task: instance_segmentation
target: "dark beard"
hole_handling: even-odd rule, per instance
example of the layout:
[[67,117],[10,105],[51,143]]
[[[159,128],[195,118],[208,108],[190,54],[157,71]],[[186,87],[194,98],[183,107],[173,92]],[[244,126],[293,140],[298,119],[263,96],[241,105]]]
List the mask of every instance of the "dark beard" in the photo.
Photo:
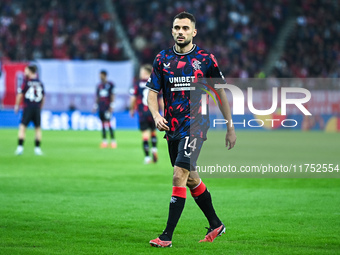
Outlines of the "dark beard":
[[189,41],[189,40],[182,43],[180,43],[176,41],[176,43],[180,48],[184,48],[186,46],[191,42]]

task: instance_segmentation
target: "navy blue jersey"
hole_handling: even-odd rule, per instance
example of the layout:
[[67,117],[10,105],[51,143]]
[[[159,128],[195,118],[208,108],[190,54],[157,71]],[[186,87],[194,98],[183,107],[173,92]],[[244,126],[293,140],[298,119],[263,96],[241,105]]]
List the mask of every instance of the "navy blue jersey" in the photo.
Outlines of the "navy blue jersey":
[[209,127],[209,114],[201,115],[201,95],[207,93],[203,90],[208,90],[212,88],[211,84],[204,78],[217,78],[225,84],[223,76],[218,67],[217,61],[213,55],[195,45],[188,53],[177,53],[174,46],[166,50],[161,51],[156,57],[153,64],[153,71],[146,86],[157,93],[163,91],[164,109],[164,115],[170,130],[165,133],[168,140],[177,140],[187,136],[198,136],[206,140],[206,133]]
[[24,82],[20,88],[18,88],[18,93],[22,93],[24,96],[24,100],[23,104],[24,108],[28,107],[35,108],[41,108],[42,101],[45,93],[43,84],[42,83],[39,79],[31,79],[25,78]]
[[109,110],[110,107],[111,97],[114,93],[114,84],[111,82],[108,81],[104,83],[100,83],[97,87],[96,93],[98,100],[99,111],[105,111]]
[[147,103],[147,99],[149,90],[146,86],[147,80],[137,80],[134,84],[134,85],[130,92],[131,94],[132,95],[136,97],[137,111],[140,119],[151,116],[152,117],[151,113],[149,110]]

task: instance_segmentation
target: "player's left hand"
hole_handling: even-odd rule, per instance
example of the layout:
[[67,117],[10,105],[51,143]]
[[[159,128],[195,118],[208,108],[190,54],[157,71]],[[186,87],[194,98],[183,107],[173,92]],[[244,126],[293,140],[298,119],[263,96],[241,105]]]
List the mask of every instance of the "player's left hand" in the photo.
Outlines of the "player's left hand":
[[232,149],[235,145],[236,141],[236,136],[235,131],[233,128],[232,130],[228,130],[228,132],[227,132],[225,140],[226,140],[226,147],[228,147],[228,144],[229,146],[228,150]]
[[19,109],[19,107],[20,106],[16,105],[14,107],[14,112],[17,113],[18,113]]

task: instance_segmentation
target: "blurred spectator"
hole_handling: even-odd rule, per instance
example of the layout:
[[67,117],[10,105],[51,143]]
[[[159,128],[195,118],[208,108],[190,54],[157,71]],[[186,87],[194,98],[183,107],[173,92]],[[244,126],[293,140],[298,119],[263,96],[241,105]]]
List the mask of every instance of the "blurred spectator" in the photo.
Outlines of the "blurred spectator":
[[121,45],[117,42],[114,29],[111,25],[110,15],[103,11],[102,2],[94,0],[77,0],[73,1],[43,0],[38,1],[32,0],[2,0],[0,3],[0,59],[5,60],[30,60],[40,58],[71,59],[96,59],[119,60],[123,59],[122,49]]
[[[288,38],[283,56],[276,64],[272,77],[340,77],[340,6],[339,0],[297,0],[293,2],[286,0],[263,1],[257,0],[185,0],[181,1],[159,0],[112,0],[116,6],[118,14],[137,56],[142,63],[152,63],[154,58],[159,51],[172,45],[173,41],[171,35],[172,19],[178,12],[185,11],[193,13],[197,20],[198,35],[194,42],[216,55],[221,69],[225,76],[238,78],[259,77],[270,48],[287,16],[289,4],[294,4],[298,13],[293,34]],[[121,42],[117,39],[110,15],[104,10],[102,1],[86,0],[63,1],[59,0],[0,0],[0,60],[31,60],[41,58],[72,59],[83,60],[90,59],[123,60],[124,56]]]
[[339,16],[340,10],[340,2],[328,0],[297,0],[298,16],[296,20],[295,28],[293,34],[288,38],[283,56],[276,64],[274,75],[278,77],[297,77],[301,78],[310,77],[321,77],[340,78],[340,20]]
[[183,11],[187,11],[195,15],[197,21],[198,35],[194,40],[194,42],[211,52],[219,59],[219,64],[222,71],[227,77],[253,77],[260,73],[271,44],[274,40],[281,25],[287,15],[288,1],[284,0],[265,1],[253,0],[217,0],[213,1],[197,0],[175,1],[167,0],[159,1],[155,0],[151,1],[141,0],[139,1],[127,0],[114,1],[118,8],[121,21],[125,25],[126,31],[132,44],[136,51],[141,62],[146,63],[152,63],[157,53],[162,49],[172,46],[173,42],[171,35],[172,20],[175,15]]

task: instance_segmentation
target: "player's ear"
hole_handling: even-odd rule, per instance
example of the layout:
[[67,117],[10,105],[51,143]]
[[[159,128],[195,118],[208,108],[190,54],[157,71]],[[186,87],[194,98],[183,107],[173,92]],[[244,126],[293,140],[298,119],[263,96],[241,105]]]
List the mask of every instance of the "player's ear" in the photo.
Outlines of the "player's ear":
[[194,38],[197,34],[197,29],[194,29],[193,34],[193,36]]

